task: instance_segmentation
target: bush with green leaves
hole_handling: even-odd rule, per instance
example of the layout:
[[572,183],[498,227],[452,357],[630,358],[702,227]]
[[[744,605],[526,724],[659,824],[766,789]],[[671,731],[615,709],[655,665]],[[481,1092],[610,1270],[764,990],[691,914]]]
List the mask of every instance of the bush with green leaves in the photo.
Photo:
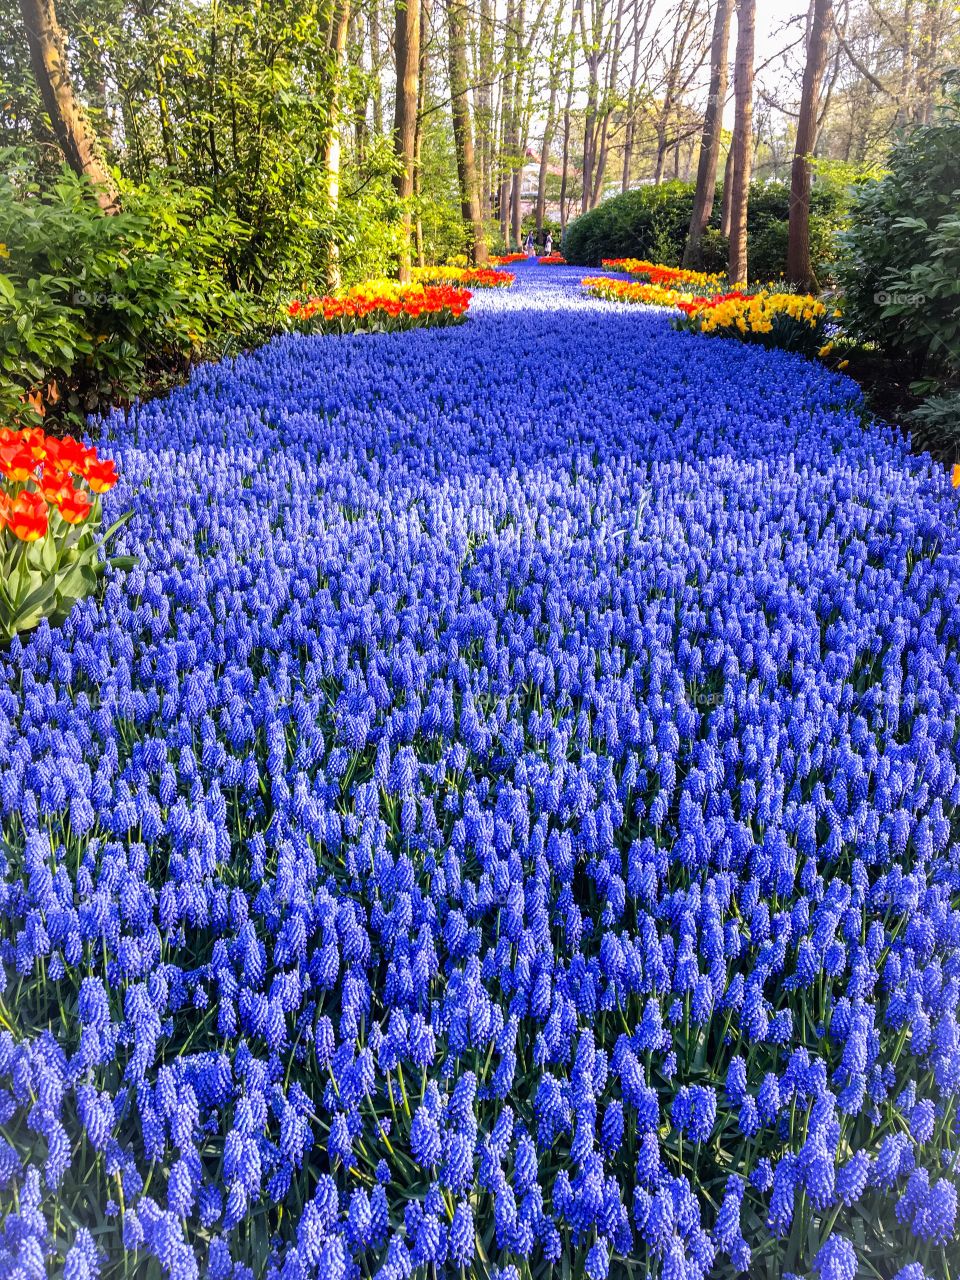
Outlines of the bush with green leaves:
[[[683,254],[693,205],[694,189],[691,183],[672,182],[647,186],[612,197],[568,226],[563,242],[563,252],[568,262],[596,267],[604,258],[635,257],[679,267]],[[753,279],[766,281],[780,279],[785,271],[789,209],[789,186],[779,182],[755,182],[751,188],[748,221],[750,274]],[[814,264],[829,264],[835,253],[835,237],[844,220],[848,186],[825,180],[814,185],[811,198],[811,251]],[[702,244],[703,268],[712,272],[726,269],[729,243],[719,230],[722,189],[718,187],[711,220]]]
[[928,445],[948,442],[960,445],[960,195],[960,89],[953,90],[933,122],[913,128],[893,146],[887,175],[862,187],[856,195],[849,229],[842,235],[837,277],[842,294],[845,329],[855,341],[876,346],[889,359],[906,364],[915,377],[914,390],[937,398],[915,415],[922,441]]
[[270,330],[277,304],[231,287],[226,274],[225,247],[243,237],[245,229],[230,215],[212,210],[203,194],[166,183],[123,192],[123,212],[109,217],[101,211],[88,184],[66,170],[47,188],[23,181],[13,167],[0,176],[0,238],[5,258],[0,264],[0,414],[6,423],[29,420],[37,413],[73,424],[112,403],[127,401],[164,379],[181,375],[197,357],[222,354],[233,345],[251,343]]

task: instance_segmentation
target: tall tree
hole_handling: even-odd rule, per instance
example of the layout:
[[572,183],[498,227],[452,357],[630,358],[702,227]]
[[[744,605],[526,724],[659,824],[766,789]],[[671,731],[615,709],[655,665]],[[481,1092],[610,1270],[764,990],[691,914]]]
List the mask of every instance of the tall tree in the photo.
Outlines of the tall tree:
[[426,264],[422,212],[423,176],[422,155],[427,113],[426,106],[428,89],[430,85],[430,57],[433,47],[432,24],[433,12],[430,4],[421,4],[420,59],[419,63],[414,152],[413,200],[414,208],[413,231],[417,266],[423,268]]
[[394,142],[399,164],[399,170],[395,182],[397,193],[403,203],[401,234],[400,280],[409,282],[411,270],[412,203],[414,192],[421,41],[421,21],[420,0],[397,0],[395,7],[395,28],[396,92],[394,123]]
[[690,131],[681,124],[683,99],[698,77],[709,48],[706,38],[706,17],[698,0],[677,0],[668,20],[661,21],[660,26],[671,34],[662,49],[664,72],[654,124],[657,137],[657,147],[654,181],[657,185],[663,180],[666,157],[672,147],[676,153],[677,143]]
[[701,258],[701,240],[711,216],[715,196],[723,114],[728,82],[728,52],[733,0],[717,0],[710,54],[710,82],[703,126],[693,207],[683,261],[685,268],[699,265]]
[[494,136],[492,90],[494,78],[494,0],[480,0],[478,32],[474,65],[474,118],[476,129],[478,173],[482,216],[485,220],[490,217],[492,209],[493,142]]
[[488,259],[487,245],[478,184],[468,90],[467,49],[468,11],[464,0],[447,0],[448,36],[448,55],[452,118],[462,216],[469,243],[472,260],[476,266],[484,265]]
[[595,130],[594,145],[594,170],[590,204],[593,209],[599,204],[602,195],[608,152],[609,128],[614,106],[620,107],[617,86],[621,48],[621,37],[625,8],[625,0],[617,0],[610,52],[599,121]]
[[509,251],[510,247],[511,218],[510,213],[510,200],[512,184],[512,167],[515,162],[516,140],[516,119],[517,109],[514,96],[518,55],[518,37],[515,0],[507,0],[506,19],[504,38],[504,67],[501,98],[501,139],[499,173],[499,220],[501,237]]
[[610,39],[606,26],[608,0],[589,0],[590,10],[588,24],[586,4],[581,4],[579,8],[582,47],[585,53],[587,69],[587,95],[584,122],[583,167],[581,213],[587,212],[590,207],[592,197],[595,154],[597,117],[600,104],[600,68],[606,54]]
[[522,175],[526,152],[526,125],[523,99],[524,91],[523,79],[527,56],[527,50],[524,43],[526,16],[525,0],[517,0],[517,29],[514,85],[512,94],[513,110],[511,173],[510,187],[512,236],[514,245],[519,251],[522,239],[522,206],[521,201]]
[[573,0],[570,31],[568,45],[567,88],[563,117],[563,142],[560,196],[560,211],[561,233],[565,232],[567,222],[568,200],[568,188],[570,172],[570,149],[573,101],[574,100],[576,64],[575,35],[580,18],[583,0]]
[[816,145],[821,85],[828,55],[828,37],[832,22],[832,0],[812,0],[801,96],[791,179],[787,260],[787,279],[806,290],[816,290],[818,285],[810,251],[811,156]]
[[626,192],[630,186],[637,127],[638,103],[638,87],[641,82],[641,52],[645,54],[642,79],[649,89],[649,68],[655,49],[654,43],[645,39],[647,28],[654,11],[657,0],[635,0],[630,41],[632,45],[632,63],[624,111],[625,118],[622,162],[621,191]]
[[[337,0],[329,14],[328,45],[331,57],[331,80],[328,103],[328,134],[325,149],[325,161],[329,210],[332,217],[336,216],[339,205],[342,142],[340,128],[341,84],[343,76],[347,38],[351,15],[351,0]],[[327,283],[329,288],[338,289],[341,283],[339,244],[335,235],[329,246],[327,265]]]
[[722,236],[729,240],[731,229],[734,162],[734,148],[732,139],[725,158],[720,220],[720,231]]
[[372,121],[373,133],[379,137],[383,133],[383,101],[381,67],[382,52],[381,47],[380,0],[372,0],[369,13],[369,31],[371,75]]
[[737,20],[738,26],[735,65],[735,122],[734,126],[731,195],[731,214],[728,275],[732,284],[745,283],[748,277],[747,221],[753,146],[752,126],[756,7],[756,0],[737,0]]
[[542,234],[546,210],[546,190],[550,164],[550,156],[557,120],[557,101],[562,73],[565,43],[562,23],[564,10],[562,5],[558,4],[555,11],[553,28],[548,59],[549,97],[542,139],[535,212],[537,236]]
[[31,61],[37,84],[55,136],[69,166],[79,175],[87,177],[96,188],[98,202],[105,212],[115,212],[119,206],[115,184],[100,154],[95,132],[74,91],[68,63],[66,34],[58,22],[53,0],[20,0],[20,7],[26,31]]

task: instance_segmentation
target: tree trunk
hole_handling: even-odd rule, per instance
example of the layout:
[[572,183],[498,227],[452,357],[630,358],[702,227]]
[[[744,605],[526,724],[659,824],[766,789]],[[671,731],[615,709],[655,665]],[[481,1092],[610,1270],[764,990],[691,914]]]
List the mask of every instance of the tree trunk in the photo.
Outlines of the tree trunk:
[[354,150],[358,167],[365,164],[369,134],[368,116],[369,86],[364,71],[363,52],[367,45],[368,30],[364,14],[354,10],[351,19],[349,38],[351,50],[351,69],[357,73],[361,81],[353,109]]
[[822,80],[827,61],[828,35],[832,22],[832,0],[813,0],[812,13],[802,85],[802,92],[792,169],[787,259],[787,279],[807,291],[817,291],[818,283],[811,259],[809,232],[811,189],[811,171],[810,158],[816,145],[818,108]]
[[937,65],[942,28],[943,8],[942,0],[925,0],[920,25],[918,45],[918,120],[925,125],[932,122],[938,75]]
[[517,45],[515,26],[516,11],[513,0],[507,0],[506,25],[504,41],[504,68],[501,109],[501,136],[499,190],[499,218],[501,237],[509,253],[511,247],[510,240],[511,221],[510,212],[510,198],[512,182],[512,163],[515,146],[514,137],[516,106],[513,99]]
[[734,156],[732,139],[725,159],[720,221],[720,230],[723,237],[729,239],[731,226],[732,196],[733,190]]
[[593,187],[595,130],[597,111],[598,88],[596,55],[592,53],[588,56],[589,79],[588,83],[586,111],[584,121],[583,172],[582,179],[581,214],[589,210]]
[[40,93],[58,143],[70,168],[90,181],[97,190],[97,200],[104,212],[113,213],[119,209],[118,194],[112,178],[98,151],[96,134],[74,93],[68,65],[65,33],[58,23],[53,0],[20,0],[20,8],[26,30],[32,66]]
[[613,106],[618,87],[619,67],[625,5],[624,0],[618,0],[612,36],[612,42],[604,89],[602,117],[597,137],[594,144],[594,172],[591,196],[591,208],[596,208],[601,200],[608,156],[609,129]]
[[571,68],[566,101],[563,116],[563,146],[560,197],[561,236],[565,232],[567,223],[566,211],[567,207],[567,192],[569,177],[569,165],[572,103],[573,93],[573,69]]
[[657,140],[657,146],[656,159],[653,180],[654,185],[658,186],[662,184],[665,159],[667,150],[666,121],[659,121],[656,126]]
[[539,169],[535,215],[536,219],[536,230],[538,239],[542,234],[545,217],[546,205],[546,186],[549,168],[549,157],[555,123],[556,95],[556,84],[551,82],[551,87],[548,111],[541,147],[541,153]]
[[369,28],[372,80],[371,92],[372,102],[372,126],[374,134],[378,137],[383,136],[383,99],[380,68],[381,46],[381,33],[379,0],[374,0],[370,7]]
[[625,129],[622,162],[621,193],[628,191],[630,187],[631,171],[634,145],[635,121],[632,110],[628,117]]
[[625,110],[626,118],[622,161],[621,192],[629,191],[636,125],[636,93],[639,64],[640,40],[635,32],[634,39],[634,48],[630,83]]
[[735,96],[736,104],[733,149],[733,180],[731,186],[731,213],[728,275],[731,285],[746,283],[748,279],[747,221],[753,148],[752,122],[756,0],[737,0],[738,29],[735,68]]
[[521,201],[523,169],[526,156],[526,123],[523,117],[523,76],[526,51],[524,45],[526,18],[525,0],[517,0],[516,29],[516,68],[513,93],[513,165],[511,185],[511,205],[513,242],[518,251],[522,246],[522,205]]
[[710,83],[702,133],[693,208],[682,265],[688,268],[699,265],[701,258],[701,239],[710,219],[714,203],[723,114],[728,82],[728,52],[733,0],[717,0],[711,47],[711,64]]
[[[351,0],[339,0],[330,18],[329,44],[332,65],[328,107],[327,136],[325,148],[325,159],[327,194],[330,213],[335,220],[339,204],[341,157],[340,110],[341,82],[350,18]],[[335,290],[340,287],[341,277],[339,245],[334,234],[329,246],[326,272],[328,289]]]
[[447,0],[449,72],[451,96],[451,109],[463,221],[474,265],[481,266],[487,262],[488,254],[477,180],[474,145],[468,96],[467,38],[468,11],[464,0]]
[[414,214],[414,243],[417,266],[422,269],[425,265],[425,252],[422,217],[422,153],[426,97],[429,80],[429,57],[432,44],[432,31],[423,29],[431,14],[430,8],[421,6],[421,31],[415,135],[413,192]]
[[479,160],[479,186],[482,215],[485,221],[492,215],[492,173],[493,127],[492,85],[494,77],[493,0],[481,0],[477,46],[476,85],[474,98],[478,156]]
[[400,164],[400,170],[395,180],[396,192],[403,203],[400,266],[400,280],[406,282],[410,280],[411,261],[412,203],[414,192],[420,52],[420,0],[397,0],[395,11],[396,98],[394,124],[394,144]]
[[903,33],[900,48],[901,70],[897,100],[896,127],[902,127],[909,122],[911,114],[911,100],[914,69],[913,58],[913,0],[904,0],[903,13]]
[[574,0],[570,29],[569,46],[569,58],[567,88],[563,117],[563,145],[560,199],[561,236],[565,233],[567,222],[567,191],[569,179],[569,163],[572,107],[575,87],[575,66],[574,39],[579,19],[582,0]]
[[556,124],[556,113],[558,84],[560,69],[558,63],[559,54],[562,44],[561,11],[558,7],[552,39],[549,62],[550,72],[550,91],[547,111],[542,140],[535,211],[537,238],[541,236],[545,219],[546,197],[546,186],[549,168],[549,156]]

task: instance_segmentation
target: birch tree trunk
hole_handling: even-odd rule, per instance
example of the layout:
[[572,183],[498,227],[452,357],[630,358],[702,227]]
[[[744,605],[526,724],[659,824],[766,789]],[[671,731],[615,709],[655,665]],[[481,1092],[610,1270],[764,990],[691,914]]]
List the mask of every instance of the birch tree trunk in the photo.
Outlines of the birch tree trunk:
[[738,33],[735,66],[735,92],[736,108],[733,147],[733,179],[731,185],[730,240],[728,274],[731,285],[746,283],[748,279],[747,221],[753,149],[752,127],[756,0],[737,0]]
[[809,230],[811,191],[811,171],[810,158],[816,146],[819,99],[828,50],[828,35],[832,22],[832,0],[814,0],[806,54],[791,180],[787,260],[787,279],[807,291],[815,291],[818,287],[815,271],[811,260]]
[[99,152],[95,131],[75,95],[68,65],[66,36],[58,22],[53,0],[20,0],[20,7],[26,31],[31,61],[40,94],[58,143],[68,164],[78,175],[86,177],[96,189],[98,203],[105,213],[118,212],[119,202],[115,184]]
[[718,0],[712,36],[710,84],[703,125],[693,208],[682,265],[687,268],[699,265],[701,258],[701,239],[710,219],[714,204],[723,114],[728,82],[728,52],[733,0]]

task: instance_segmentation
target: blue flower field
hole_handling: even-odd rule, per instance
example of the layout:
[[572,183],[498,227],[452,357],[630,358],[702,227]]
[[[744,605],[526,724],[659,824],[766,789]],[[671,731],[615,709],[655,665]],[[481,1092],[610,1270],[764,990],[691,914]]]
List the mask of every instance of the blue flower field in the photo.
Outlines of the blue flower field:
[[140,560],[52,632],[46,625],[0,654],[0,1276],[180,1280],[404,1280],[419,1277],[705,1280],[705,1276],[958,1277],[960,866],[957,850],[960,574],[957,498],[944,471],[863,415],[854,383],[800,357],[674,331],[664,313],[583,298],[577,268],[520,266],[515,288],[475,295],[465,325],[384,336],[284,337],[232,362],[199,368],[184,388],[108,420],[99,443],[122,477],[105,512],[135,511],[117,546]]

